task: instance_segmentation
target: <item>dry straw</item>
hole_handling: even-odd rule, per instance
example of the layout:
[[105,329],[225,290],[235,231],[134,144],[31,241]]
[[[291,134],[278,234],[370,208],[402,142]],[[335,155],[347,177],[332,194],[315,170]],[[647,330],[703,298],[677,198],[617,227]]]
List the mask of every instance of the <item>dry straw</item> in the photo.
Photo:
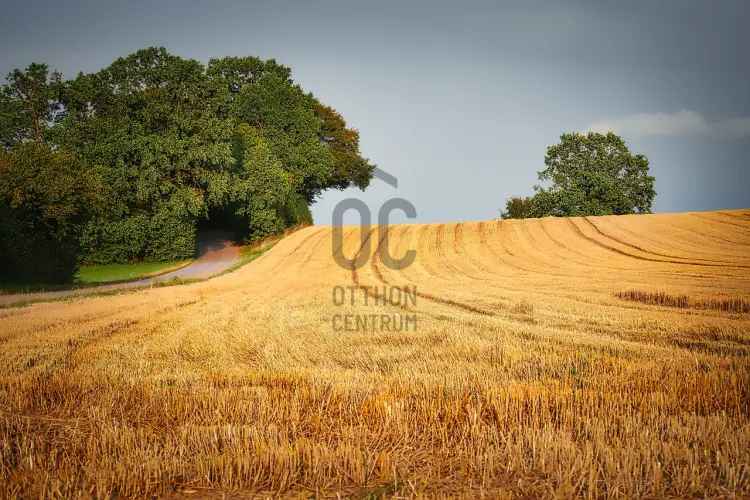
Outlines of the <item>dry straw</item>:
[[[726,497],[750,495],[750,320],[746,314],[750,291],[750,216],[741,212],[394,226],[389,239],[393,256],[415,247],[417,262],[397,272],[383,265],[375,247],[367,265],[354,272],[338,267],[331,257],[331,228],[310,227],[291,234],[254,262],[234,272],[203,283],[0,310],[0,497],[139,497],[170,494],[318,496],[605,497]],[[414,286],[418,289],[417,302],[404,308],[385,304],[333,304],[330,291],[336,286]],[[418,331],[406,333],[381,331],[335,332],[330,317],[340,314],[418,314]],[[344,254],[355,255],[361,246],[357,228],[345,228]]]

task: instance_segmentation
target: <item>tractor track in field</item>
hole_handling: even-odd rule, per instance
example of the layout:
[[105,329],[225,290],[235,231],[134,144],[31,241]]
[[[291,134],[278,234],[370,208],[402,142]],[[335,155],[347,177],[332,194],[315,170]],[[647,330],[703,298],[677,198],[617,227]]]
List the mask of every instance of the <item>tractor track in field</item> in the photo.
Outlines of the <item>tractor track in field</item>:
[[745,235],[750,234],[750,231],[748,231],[748,227],[742,224],[738,224],[732,221],[726,220],[727,214],[722,214],[719,212],[715,212],[714,215],[725,215],[725,218],[717,217],[715,218],[705,214],[697,213],[692,213],[691,215],[697,218],[714,223],[723,225],[730,226],[740,229],[740,230],[735,232]]
[[722,266],[723,264],[719,262],[707,259],[695,258],[692,259],[680,256],[652,251],[638,245],[633,244],[622,239],[606,233],[589,218],[591,217],[582,217],[587,223],[601,235],[606,238],[622,245],[647,254],[657,257],[663,257],[669,259],[677,259],[684,260],[688,262],[700,261],[716,265],[717,266]]
[[[494,312],[489,311],[467,304],[461,302],[416,290],[415,292],[417,296],[421,297],[434,302],[477,314],[491,316],[495,316]],[[376,258],[380,258],[382,248],[382,244],[385,238],[385,233],[379,239],[371,264],[374,270],[374,273],[379,280],[384,284],[388,286],[395,286],[385,279],[375,263]]]
[[[660,259],[644,256],[634,254],[608,244],[585,234],[572,218],[566,219],[577,235],[586,240],[596,245],[613,252],[633,259],[644,261],[660,263],[667,263],[681,265],[720,268],[750,268],[750,266],[740,264],[730,265],[726,265],[689,261],[684,261],[665,259]],[[601,233],[604,237],[617,242],[626,246],[628,245],[612,239]],[[596,229],[596,226],[592,226]]]

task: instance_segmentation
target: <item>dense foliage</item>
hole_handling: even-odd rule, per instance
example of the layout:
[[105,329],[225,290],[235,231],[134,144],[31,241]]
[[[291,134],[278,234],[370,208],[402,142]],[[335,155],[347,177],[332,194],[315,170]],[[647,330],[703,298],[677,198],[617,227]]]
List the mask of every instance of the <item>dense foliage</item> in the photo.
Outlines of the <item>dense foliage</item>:
[[533,217],[534,211],[534,200],[530,197],[512,197],[506,201],[506,210],[501,214],[503,219],[517,219]]
[[77,265],[81,229],[92,213],[100,204],[101,200],[98,195],[99,180],[95,172],[79,162],[75,155],[59,150],[55,151],[41,142],[33,141],[17,144],[8,150],[0,150],[0,254],[2,261],[0,268],[0,282],[61,282],[69,280],[75,272]]
[[7,149],[17,144],[32,140],[42,142],[50,125],[55,124],[61,115],[62,106],[58,99],[58,94],[61,83],[61,75],[57,73],[50,74],[47,65],[33,63],[24,71],[16,69],[7,76],[7,83],[0,88],[0,143]]
[[534,195],[527,198],[514,197],[507,201],[503,218],[515,218],[559,216],[612,215],[635,213],[650,213],[655,194],[653,177],[649,175],[649,161],[644,155],[631,153],[622,138],[612,133],[603,134],[592,132],[587,134],[570,133],[561,135],[561,142],[548,148],[545,160],[546,168],[539,173],[539,180],[548,183],[548,187],[536,186]]
[[31,141],[69,152],[70,158],[83,165],[95,165],[101,176],[102,203],[81,230],[81,260],[94,263],[181,259],[194,255],[198,224],[229,227],[245,239],[255,239],[310,220],[309,206],[326,188],[367,187],[374,166],[359,155],[359,137],[335,110],[322,104],[293,81],[289,67],[252,57],[213,59],[207,65],[170,54],[164,48],[147,48],[113,62],[109,67],[65,81],[56,73],[49,78],[46,65],[33,64],[24,71],[14,70],[0,94],[0,139],[6,149]]

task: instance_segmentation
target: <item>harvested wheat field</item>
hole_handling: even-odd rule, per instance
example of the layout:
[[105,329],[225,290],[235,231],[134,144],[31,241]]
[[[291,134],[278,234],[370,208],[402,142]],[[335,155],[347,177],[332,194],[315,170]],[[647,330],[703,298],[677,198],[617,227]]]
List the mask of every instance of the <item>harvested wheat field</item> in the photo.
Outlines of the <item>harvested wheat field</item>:
[[[0,454],[0,488],[3,496],[128,497],[374,496],[671,497],[750,496],[750,210],[676,214],[391,226],[388,241],[392,256],[416,248],[416,262],[398,271],[382,265],[383,243],[376,228],[366,236],[371,257],[359,270],[340,267],[332,260],[332,228],[313,226],[291,234],[257,260],[235,272],[201,283],[0,310]],[[362,247],[358,227],[344,228],[343,253],[353,257]]]

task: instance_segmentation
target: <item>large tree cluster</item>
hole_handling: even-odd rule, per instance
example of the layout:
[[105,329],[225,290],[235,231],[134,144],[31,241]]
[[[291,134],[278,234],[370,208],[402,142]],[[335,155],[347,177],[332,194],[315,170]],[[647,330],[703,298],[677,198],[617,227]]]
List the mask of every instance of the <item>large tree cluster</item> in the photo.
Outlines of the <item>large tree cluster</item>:
[[[359,154],[359,134],[346,126],[343,117],[292,81],[290,68],[253,57],[230,57],[210,60],[207,65],[171,54],[162,48],[147,48],[113,62],[109,67],[67,81],[38,63],[10,74],[0,93],[0,141],[4,149],[0,172],[0,231],[13,232],[18,210],[28,210],[27,204],[14,202],[13,185],[26,183],[54,190],[59,181],[52,166],[62,163],[79,173],[79,190],[92,195],[69,198],[76,206],[75,230],[69,240],[78,245],[77,261],[102,263],[185,258],[194,255],[198,224],[221,224],[238,232],[238,236],[252,240],[310,220],[309,206],[326,188],[367,187],[374,167]],[[5,179],[24,167],[19,163],[30,143],[49,165],[37,168],[35,178]],[[38,204],[54,204],[54,200],[42,197]],[[100,200],[93,205],[88,198]]]

